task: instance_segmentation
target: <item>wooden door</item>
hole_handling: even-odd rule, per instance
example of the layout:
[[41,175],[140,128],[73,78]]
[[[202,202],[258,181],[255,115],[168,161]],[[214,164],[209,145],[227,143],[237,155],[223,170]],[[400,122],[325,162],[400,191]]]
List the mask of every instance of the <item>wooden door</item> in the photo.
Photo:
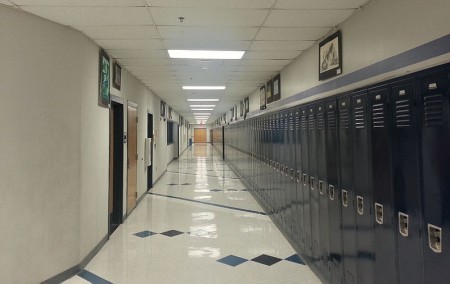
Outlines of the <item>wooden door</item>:
[[206,129],[204,128],[197,128],[195,129],[194,130],[194,142],[197,143],[205,143],[207,142],[206,135]]
[[136,205],[137,195],[137,158],[138,160],[137,151],[137,108],[128,104],[128,121],[127,123],[128,127],[127,134],[128,138],[127,147],[127,162],[128,168],[127,173],[127,215],[133,210]]

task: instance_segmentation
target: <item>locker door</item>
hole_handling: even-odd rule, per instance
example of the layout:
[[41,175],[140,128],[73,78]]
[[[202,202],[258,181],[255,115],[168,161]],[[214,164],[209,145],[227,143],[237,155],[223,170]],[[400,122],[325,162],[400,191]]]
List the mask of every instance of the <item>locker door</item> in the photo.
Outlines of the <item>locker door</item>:
[[316,134],[317,130],[316,121],[316,116],[317,108],[316,104],[308,106],[308,165],[310,197],[311,203],[311,228],[312,250],[312,255],[315,262],[319,259],[320,252],[319,249],[319,241],[320,237],[319,224],[319,192],[317,187],[318,181],[317,158],[317,143]]
[[308,107],[305,106],[301,108],[301,149],[302,163],[301,161],[302,174],[301,181],[303,193],[303,219],[304,239],[305,255],[308,257],[312,257],[312,248],[311,225],[311,197],[309,183],[309,172],[308,163],[309,159],[308,150],[309,147],[308,142]]
[[327,166],[326,170],[327,174],[329,206],[330,213],[329,226],[330,254],[329,263],[331,275],[331,283],[341,283],[343,278],[342,235],[342,211],[339,187],[339,151],[338,128],[337,106],[337,102],[335,99],[326,102],[326,152]]
[[329,228],[329,210],[327,190],[327,171],[326,142],[326,127],[325,106],[325,102],[320,102],[317,106],[317,132],[316,136],[317,150],[317,175],[318,179],[316,191],[319,193],[319,230],[320,234],[319,243],[319,254],[318,256],[319,260],[318,264],[322,274],[329,283],[330,281],[330,272],[328,263],[329,255],[329,239],[330,235]]
[[275,142],[274,155],[274,159],[276,162],[276,169],[274,179],[275,183],[274,186],[275,208],[275,217],[280,224],[280,217],[280,164],[280,147],[281,139],[280,130],[281,128],[280,113],[277,112],[275,115]]
[[450,174],[449,168],[450,152],[449,93],[449,75],[444,73],[420,79],[421,135],[423,203],[423,218],[424,239],[425,283],[442,283],[450,281]]
[[291,108],[288,113],[288,143],[289,149],[288,147],[287,153],[289,173],[289,188],[288,203],[287,214],[289,223],[288,230],[288,235],[294,240],[294,223],[293,225],[294,219],[294,203],[296,199],[296,180],[295,176],[296,170],[296,162],[295,157],[296,159],[295,138],[295,109]]
[[279,117],[280,125],[279,132],[280,136],[279,151],[280,171],[279,169],[279,187],[278,187],[280,199],[280,214],[281,226],[286,229],[286,201],[287,185],[287,181],[285,176],[286,166],[286,159],[285,155],[286,151],[286,138],[287,130],[286,126],[287,112],[282,110]]
[[344,275],[345,283],[356,283],[357,279],[356,271],[357,266],[355,223],[355,215],[356,211],[355,204],[355,198],[353,186],[353,144],[351,123],[352,125],[351,104],[350,98],[348,95],[338,100],[339,141],[340,163],[340,184],[342,212],[343,247],[344,265]]
[[394,188],[397,211],[395,218],[397,237],[398,269],[399,283],[423,283],[423,276],[424,278],[421,233],[421,211],[420,204],[421,196],[419,184],[419,142],[417,119],[417,111],[415,105],[414,82],[401,82],[392,84],[391,88],[393,128],[392,132],[394,140]]
[[270,151],[271,151],[272,166],[272,170],[270,174],[270,200],[272,213],[275,218],[276,210],[275,188],[276,184],[276,163],[277,135],[277,130],[276,115],[272,113],[271,118],[271,147]]
[[284,124],[283,130],[282,155],[282,164],[284,165],[282,177],[283,183],[282,183],[283,207],[283,222],[285,230],[288,233],[289,224],[288,217],[289,212],[288,211],[290,192],[289,166],[289,139],[288,135],[289,127],[289,111],[285,110],[283,113],[283,126]]
[[302,147],[301,132],[302,134],[301,125],[301,108],[299,107],[295,109],[295,149],[296,156],[295,160],[296,166],[296,171],[295,175],[296,187],[295,211],[296,213],[295,217],[296,233],[296,242],[299,247],[301,252],[304,253],[304,216],[303,207],[304,201],[303,197],[302,174]]
[[356,208],[357,257],[358,255],[357,264],[358,268],[357,279],[357,283],[373,283],[373,238],[372,197],[370,184],[369,163],[370,159],[369,144],[370,127],[368,127],[369,115],[367,109],[367,98],[366,91],[362,91],[352,95],[353,119],[352,123],[353,131],[353,158],[354,170],[353,174]]
[[369,110],[371,114],[371,134],[372,168],[371,172],[372,176],[372,192],[374,208],[373,220],[375,221],[374,226],[374,283],[396,283],[397,279],[395,240],[395,231],[397,227],[394,222],[395,212],[394,196],[392,184],[392,143],[390,137],[390,129],[391,121],[388,110],[392,109],[389,105],[387,87],[382,87],[368,92]]

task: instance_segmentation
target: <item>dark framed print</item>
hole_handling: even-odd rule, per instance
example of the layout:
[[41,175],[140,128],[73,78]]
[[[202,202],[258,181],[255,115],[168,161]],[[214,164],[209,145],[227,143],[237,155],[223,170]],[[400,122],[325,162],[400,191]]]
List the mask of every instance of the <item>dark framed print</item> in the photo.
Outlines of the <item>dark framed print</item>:
[[160,103],[160,113],[161,117],[165,118],[166,113],[165,112],[165,107],[166,109],[165,104],[165,103],[166,102],[162,101]]
[[113,87],[117,89],[117,90],[121,90],[121,66],[116,63],[118,62],[114,62],[113,67]]
[[265,85],[260,87],[260,109],[262,110],[266,109],[266,87]]
[[98,100],[99,106],[109,108],[110,104],[110,61],[109,57],[104,50],[100,50],[99,57],[99,95]]
[[274,77],[273,77],[272,81],[273,89],[273,101],[276,101],[280,99],[281,97],[281,91],[280,74],[279,74]]
[[342,73],[342,49],[341,32],[337,31],[322,41],[319,45],[319,80],[324,80],[340,74]]
[[245,113],[247,114],[249,111],[249,97],[245,98],[244,102],[245,106]]
[[268,104],[272,102],[273,102],[273,80],[269,80],[266,84],[266,103]]
[[241,101],[240,104],[240,117],[244,116],[244,101]]

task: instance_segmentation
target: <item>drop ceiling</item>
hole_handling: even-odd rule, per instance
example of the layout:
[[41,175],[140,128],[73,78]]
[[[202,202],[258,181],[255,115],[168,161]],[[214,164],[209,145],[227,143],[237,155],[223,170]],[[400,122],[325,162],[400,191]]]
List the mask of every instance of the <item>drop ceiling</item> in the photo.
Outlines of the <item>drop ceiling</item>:
[[[196,122],[186,99],[193,98],[220,98],[207,123],[211,123],[241,101],[330,31],[335,26],[341,23],[369,0],[172,0],[0,0],[0,4],[9,5],[50,20],[77,29],[93,40],[176,111],[192,123]],[[208,60],[170,59],[166,49],[237,50],[247,51],[242,60]],[[182,85],[216,85],[227,86],[225,91],[202,91],[182,90]],[[179,16],[184,18],[181,22]]]

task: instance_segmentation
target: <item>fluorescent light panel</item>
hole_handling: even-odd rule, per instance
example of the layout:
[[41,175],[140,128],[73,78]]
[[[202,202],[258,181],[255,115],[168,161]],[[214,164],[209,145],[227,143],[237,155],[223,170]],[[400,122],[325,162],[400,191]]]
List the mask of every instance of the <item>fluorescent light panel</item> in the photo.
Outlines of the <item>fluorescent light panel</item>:
[[195,59],[241,59],[246,51],[227,51],[205,50],[168,50],[170,58],[174,58]]
[[187,101],[192,102],[216,102],[220,100],[218,99],[187,99]]
[[191,108],[192,111],[212,111],[215,109],[211,108]]
[[223,90],[227,88],[224,86],[182,86],[183,90]]
[[190,105],[191,108],[196,107],[214,107],[217,105]]

